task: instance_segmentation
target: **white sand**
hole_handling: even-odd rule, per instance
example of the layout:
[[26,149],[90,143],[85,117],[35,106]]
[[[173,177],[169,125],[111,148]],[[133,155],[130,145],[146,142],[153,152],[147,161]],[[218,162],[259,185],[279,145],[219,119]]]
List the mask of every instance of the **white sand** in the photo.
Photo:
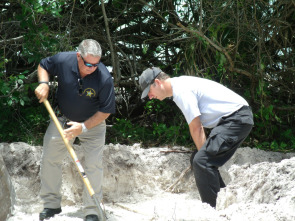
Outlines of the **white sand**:
[[[141,149],[139,144],[131,146],[110,144],[106,146],[104,153],[104,203],[108,221],[170,220],[226,221],[231,220],[244,221],[295,221],[295,154],[288,154],[265,152],[260,150],[247,148],[240,148],[229,162],[219,170],[228,186],[221,190],[218,196],[216,210],[201,202],[194,180],[193,173],[189,171],[174,188],[173,193],[165,190],[177,180],[182,172],[189,166],[190,153],[166,153],[172,149],[164,148]],[[40,186],[39,171],[40,159],[42,147],[36,147],[23,143],[0,143],[0,149],[12,182],[16,195],[12,215],[6,220],[10,221],[25,220],[38,220],[39,213],[43,208],[39,195]],[[83,184],[71,160],[67,158],[64,162],[63,171],[63,180],[62,193],[63,197],[62,208],[63,212],[50,220],[68,221],[83,220],[82,204],[81,195]],[[83,162],[83,153],[75,146],[79,159]],[[188,151],[182,147],[174,147],[175,150]]]

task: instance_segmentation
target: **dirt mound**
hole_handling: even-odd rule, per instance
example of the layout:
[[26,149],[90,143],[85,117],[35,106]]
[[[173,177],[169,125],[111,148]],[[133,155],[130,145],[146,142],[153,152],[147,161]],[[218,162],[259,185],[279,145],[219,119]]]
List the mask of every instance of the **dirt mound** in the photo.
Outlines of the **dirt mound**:
[[0,202],[6,202],[0,204],[0,220],[6,220],[11,214],[12,205],[14,204],[15,195],[14,194],[14,190],[5,164],[2,157],[2,154],[0,154],[0,184],[1,188],[0,193]]
[[[295,220],[295,171],[291,169],[295,167],[294,154],[273,153],[249,148],[240,148],[229,162],[220,169],[222,175],[228,184],[226,188],[222,189],[218,196],[216,210],[212,209],[209,205],[201,203],[192,172],[188,169],[190,153],[185,147],[141,149],[139,143],[132,146],[110,144],[105,146],[104,155],[104,202],[108,220],[113,221],[130,220],[215,220],[287,220]],[[0,148],[4,161],[10,176],[16,194],[13,206],[13,215],[7,220],[38,220],[38,214],[43,208],[39,197],[40,183],[39,176],[41,153],[42,147],[36,147],[23,143],[1,143]],[[81,203],[82,199],[81,195],[83,184],[69,156],[63,163],[63,182],[62,189],[63,199],[62,204],[63,212],[51,220],[83,220],[83,216]],[[73,146],[79,158],[83,165],[84,158],[79,146]],[[174,184],[185,170],[187,171],[179,182]],[[6,203],[1,200],[0,207]],[[166,191],[169,186],[173,191]]]

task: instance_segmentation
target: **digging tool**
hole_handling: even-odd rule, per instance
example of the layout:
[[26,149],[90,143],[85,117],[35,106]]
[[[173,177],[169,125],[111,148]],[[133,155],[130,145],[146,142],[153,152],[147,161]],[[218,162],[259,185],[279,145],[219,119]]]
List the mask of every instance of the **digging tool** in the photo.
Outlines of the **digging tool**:
[[103,221],[107,220],[105,214],[100,205],[98,200],[95,196],[95,193],[93,189],[79,160],[78,159],[76,154],[68,140],[65,137],[63,133],[63,129],[52,108],[50,104],[46,98],[43,103],[48,111],[58,130],[67,148],[67,149],[71,156],[85,185],[92,199],[94,199],[95,202],[98,208],[99,213]]

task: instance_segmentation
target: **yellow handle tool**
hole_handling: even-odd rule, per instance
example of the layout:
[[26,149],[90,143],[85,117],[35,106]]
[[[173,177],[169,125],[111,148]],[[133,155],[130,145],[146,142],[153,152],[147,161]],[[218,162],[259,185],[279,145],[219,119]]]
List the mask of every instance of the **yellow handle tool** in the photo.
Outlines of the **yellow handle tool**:
[[98,200],[95,196],[95,193],[93,189],[79,160],[78,159],[76,154],[68,140],[65,137],[63,131],[63,129],[52,108],[50,104],[46,98],[43,103],[48,111],[58,130],[67,148],[67,149],[71,156],[85,185],[90,195],[94,200],[98,208],[99,212],[100,215],[103,221],[107,220],[104,218],[106,217],[104,212],[102,209]]

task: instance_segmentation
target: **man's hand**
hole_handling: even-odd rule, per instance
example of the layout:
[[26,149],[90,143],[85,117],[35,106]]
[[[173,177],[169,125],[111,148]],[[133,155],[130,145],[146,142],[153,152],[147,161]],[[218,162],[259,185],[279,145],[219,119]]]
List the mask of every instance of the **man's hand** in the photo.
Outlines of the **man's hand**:
[[47,99],[49,92],[49,85],[45,83],[41,83],[35,90],[35,94],[39,101],[39,103],[41,103],[46,99]]
[[70,126],[70,128],[64,130],[64,135],[66,138],[66,139],[70,140],[74,138],[82,133],[82,124],[77,122],[76,122],[71,121],[66,124]]

